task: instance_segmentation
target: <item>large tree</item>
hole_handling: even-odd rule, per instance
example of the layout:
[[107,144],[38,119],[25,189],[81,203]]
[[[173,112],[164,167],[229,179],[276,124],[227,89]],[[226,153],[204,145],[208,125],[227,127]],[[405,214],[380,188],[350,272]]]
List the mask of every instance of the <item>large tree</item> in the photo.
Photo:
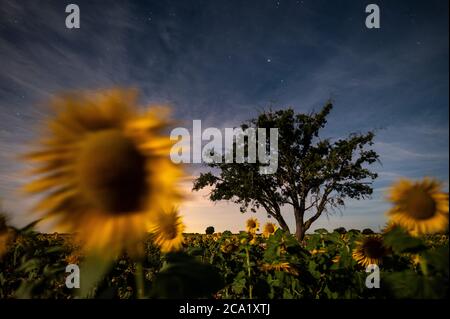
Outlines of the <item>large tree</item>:
[[351,134],[347,137],[335,140],[319,138],[320,130],[328,123],[326,119],[333,107],[331,103],[327,103],[320,112],[309,114],[296,114],[293,109],[263,112],[258,117],[243,124],[241,128],[245,130],[250,127],[257,128],[278,128],[278,168],[275,174],[261,174],[259,170],[261,163],[226,163],[225,159],[208,164],[212,169],[209,173],[202,173],[194,182],[193,190],[197,191],[206,187],[210,187],[209,199],[213,201],[228,200],[240,204],[241,212],[255,211],[261,208],[270,216],[276,219],[283,230],[290,231],[281,211],[282,206],[288,205],[292,207],[296,225],[295,235],[298,240],[303,240],[305,233],[320,216],[344,205],[344,199],[363,199],[373,194],[372,183],[377,174],[369,170],[368,166],[378,160],[378,154],[369,148],[373,143],[374,133],[370,132],[363,134]]

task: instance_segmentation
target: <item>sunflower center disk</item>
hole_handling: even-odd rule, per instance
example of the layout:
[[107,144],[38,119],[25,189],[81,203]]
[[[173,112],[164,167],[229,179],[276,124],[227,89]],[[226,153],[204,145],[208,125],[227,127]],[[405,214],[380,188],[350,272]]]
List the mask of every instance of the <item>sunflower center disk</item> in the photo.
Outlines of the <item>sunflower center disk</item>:
[[140,153],[133,142],[119,131],[115,130],[105,130],[93,134],[88,137],[81,148],[78,156],[77,167],[77,171],[79,179],[80,190],[86,200],[95,207],[103,211],[111,213],[126,213],[141,210],[142,200],[147,192],[145,162],[145,158]]
[[171,240],[177,237],[177,229],[175,225],[171,225],[167,224],[162,226],[164,228],[162,232],[167,240]]
[[427,219],[434,216],[436,209],[436,205],[434,200],[429,193],[421,189],[416,189],[411,190],[408,195],[405,203],[406,207],[406,211],[408,211],[411,216],[417,219]]
[[385,251],[385,249],[381,242],[373,240],[365,243],[364,248],[364,253],[367,257],[372,258],[379,258],[383,256]]

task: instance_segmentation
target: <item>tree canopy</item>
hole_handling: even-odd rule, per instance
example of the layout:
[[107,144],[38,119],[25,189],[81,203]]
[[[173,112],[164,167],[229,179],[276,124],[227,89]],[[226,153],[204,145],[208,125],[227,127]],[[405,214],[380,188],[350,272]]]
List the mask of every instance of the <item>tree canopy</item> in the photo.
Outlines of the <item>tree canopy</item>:
[[290,206],[295,217],[296,228],[295,232],[297,239],[303,240],[305,233],[321,215],[344,205],[344,199],[364,199],[373,193],[372,182],[378,176],[367,167],[378,160],[378,154],[369,147],[373,145],[374,132],[353,133],[344,138],[333,140],[320,138],[319,133],[325,126],[333,106],[330,101],[319,112],[308,114],[297,113],[291,108],[283,110],[263,112],[256,118],[246,122],[241,125],[243,131],[250,127],[257,128],[278,128],[278,168],[275,174],[260,174],[259,169],[260,163],[228,163],[224,160],[207,164],[213,170],[201,174],[194,182],[193,190],[199,190],[206,187],[212,187],[209,196],[211,201],[227,200],[239,204],[241,212],[251,211],[255,212],[261,208],[270,216],[277,220],[281,228],[290,231],[281,211],[282,206]]

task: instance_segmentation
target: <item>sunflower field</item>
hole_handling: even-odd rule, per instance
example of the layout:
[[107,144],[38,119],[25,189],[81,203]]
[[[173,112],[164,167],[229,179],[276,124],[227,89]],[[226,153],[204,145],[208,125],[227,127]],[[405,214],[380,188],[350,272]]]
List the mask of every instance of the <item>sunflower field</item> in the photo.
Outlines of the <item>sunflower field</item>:
[[[364,235],[357,230],[346,231],[341,229],[331,232],[321,228],[308,235],[301,244],[292,236],[279,229],[274,230],[273,225],[266,225],[266,231],[261,234],[246,230],[236,234],[229,232],[209,234],[184,234],[183,248],[175,253],[163,253],[150,236],[145,242],[145,256],[138,264],[125,254],[113,262],[87,296],[93,298],[164,298],[275,299],[317,298],[324,299],[397,298],[448,298],[449,255],[448,235],[431,235],[420,237],[413,237],[399,227],[391,227],[381,234]],[[27,228],[10,232],[7,250],[0,262],[0,298],[78,298],[80,289],[68,289],[65,284],[67,264],[83,264],[84,257],[74,243],[73,236],[57,234],[43,234],[32,230],[32,225]],[[378,263],[380,271],[380,288],[366,288],[367,275],[365,266],[369,263]],[[139,267],[142,267],[142,284],[139,283]]]

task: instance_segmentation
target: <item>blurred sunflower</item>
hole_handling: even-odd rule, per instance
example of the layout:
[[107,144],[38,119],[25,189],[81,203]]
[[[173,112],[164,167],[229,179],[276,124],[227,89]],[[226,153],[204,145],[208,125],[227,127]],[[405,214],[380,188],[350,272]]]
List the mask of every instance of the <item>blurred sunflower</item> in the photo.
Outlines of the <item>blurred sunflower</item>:
[[403,179],[394,184],[390,190],[389,199],[395,205],[388,213],[391,222],[400,226],[412,233],[418,235],[447,231],[448,227],[449,208],[448,197],[448,193],[441,192],[441,185],[437,180],[426,178],[421,181],[414,182],[409,180]]
[[55,98],[52,104],[55,110],[55,115],[48,120],[42,137],[37,143],[36,150],[25,155],[25,159],[38,165],[29,173],[39,177],[25,186],[25,192],[33,194],[40,194],[42,198],[34,210],[43,214],[45,218],[54,220],[58,231],[75,233],[86,249],[99,253],[103,256],[113,256],[125,249],[131,254],[138,252],[136,244],[143,239],[149,226],[160,212],[168,209],[181,197],[176,185],[182,176],[182,171],[170,161],[169,155],[172,143],[168,136],[164,136],[162,131],[168,127],[167,115],[169,110],[162,108],[152,108],[142,115],[136,111],[137,94],[135,90],[114,89],[105,91],[74,93]]
[[387,233],[397,228],[397,227],[401,227],[399,225],[391,221],[388,221],[385,226],[381,231],[386,234]]
[[249,218],[246,222],[246,228],[249,233],[256,233],[259,229],[259,223],[257,219],[255,218]]
[[269,237],[275,233],[277,229],[277,227],[274,223],[270,222],[267,222],[264,226],[263,232],[263,236],[267,238]]
[[67,264],[79,264],[81,259],[79,255],[75,253],[71,253],[71,254],[66,256],[64,260]]
[[181,218],[178,213],[177,209],[173,209],[166,213],[164,212],[158,215],[154,225],[151,230],[155,237],[155,242],[160,248],[162,252],[170,252],[178,250],[182,247],[183,241],[183,232],[185,228]]
[[353,259],[357,261],[357,263],[364,267],[366,267],[371,264],[382,265],[383,257],[387,254],[387,250],[384,246],[382,238],[378,236],[368,236],[361,241],[357,243],[357,247],[353,251],[352,255]]

